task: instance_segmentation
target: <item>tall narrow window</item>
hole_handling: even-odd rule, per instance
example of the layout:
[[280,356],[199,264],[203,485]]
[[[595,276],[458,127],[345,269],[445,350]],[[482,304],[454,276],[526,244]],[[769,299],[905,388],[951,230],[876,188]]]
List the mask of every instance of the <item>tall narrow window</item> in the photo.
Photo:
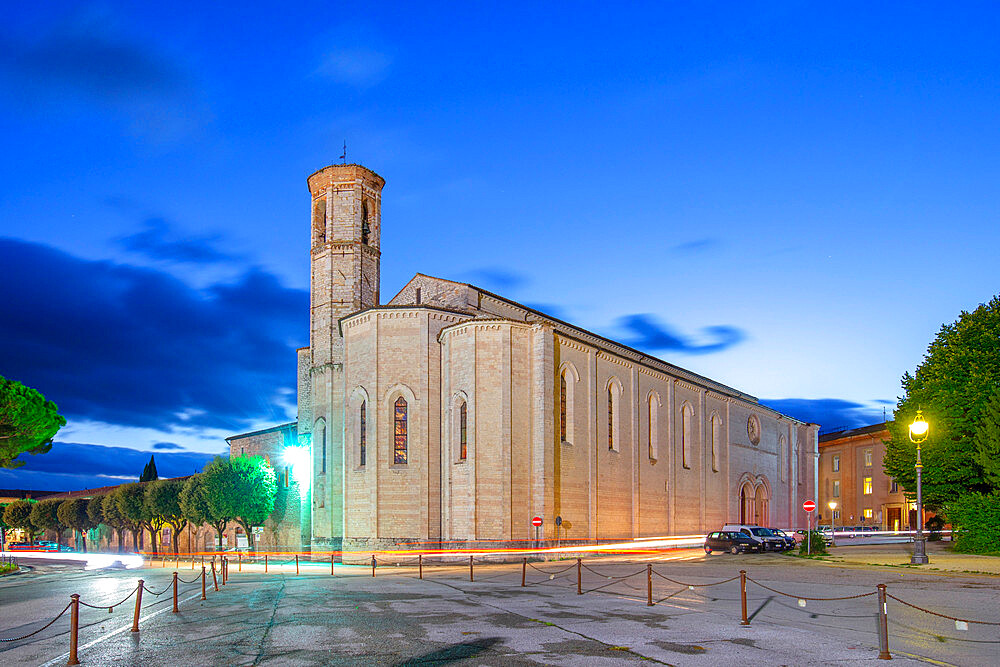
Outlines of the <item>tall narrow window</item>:
[[320,197],[313,201],[313,229],[314,243],[325,243],[326,237],[326,214],[327,210],[325,197]]
[[459,413],[459,456],[460,460],[467,460],[467,404],[463,401],[460,406]]
[[362,202],[362,209],[361,232],[361,240],[363,244],[367,245],[369,242],[370,227],[368,221],[368,207],[367,202]]
[[567,386],[565,373],[560,375],[560,441],[564,443],[567,439]]
[[682,467],[686,469],[690,469],[690,454],[689,449],[691,445],[692,434],[693,408],[689,405],[685,404],[682,408],[681,413],[681,451]]
[[873,450],[869,448],[864,450],[864,466],[869,467],[873,466]]
[[832,472],[840,472],[840,456],[835,454],[832,458]]
[[325,474],[327,465],[327,453],[325,433],[325,424],[321,434],[321,440],[320,444],[321,448],[321,474]]
[[359,462],[360,466],[366,466],[367,427],[366,429],[366,402],[362,402],[360,408],[359,443]]
[[658,398],[655,393],[650,395],[648,403],[648,456],[651,461],[657,460],[658,456],[658,411],[659,403]]
[[325,419],[320,418],[315,422],[314,429],[314,439],[313,444],[319,450],[320,458],[320,474],[325,474],[327,465],[326,429]]
[[283,486],[288,489],[289,486],[289,467],[285,466],[283,469]]
[[721,446],[722,440],[722,418],[717,414],[712,417],[710,426],[711,448],[711,468],[713,472],[718,472],[718,451]]
[[615,446],[614,437],[614,396],[612,387],[609,387],[607,396],[608,398],[608,444],[609,450],[614,450]]
[[779,481],[787,481],[788,456],[788,452],[786,439],[784,435],[779,436],[778,457],[778,461]]
[[394,464],[407,464],[407,402],[401,395],[395,402],[394,407]]
[[832,497],[836,498],[840,498],[840,480],[833,480],[833,490]]
[[873,492],[873,484],[872,477],[864,477],[863,480],[863,495],[871,495]]

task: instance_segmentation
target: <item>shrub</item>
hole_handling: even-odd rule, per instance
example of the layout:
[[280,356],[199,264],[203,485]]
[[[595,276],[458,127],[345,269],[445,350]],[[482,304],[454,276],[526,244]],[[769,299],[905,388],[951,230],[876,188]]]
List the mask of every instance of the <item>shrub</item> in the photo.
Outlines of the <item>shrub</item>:
[[969,553],[991,553],[1000,552],[1000,491],[995,491],[990,494],[974,493],[965,494],[947,506],[947,514],[953,527],[954,551]]
[[827,541],[820,531],[807,531],[799,545],[799,555],[807,555],[808,552],[813,555],[826,555],[829,553],[827,547]]
[[936,515],[929,518],[925,523],[925,529],[929,532],[928,539],[930,541],[941,541],[941,532],[945,524],[944,519]]

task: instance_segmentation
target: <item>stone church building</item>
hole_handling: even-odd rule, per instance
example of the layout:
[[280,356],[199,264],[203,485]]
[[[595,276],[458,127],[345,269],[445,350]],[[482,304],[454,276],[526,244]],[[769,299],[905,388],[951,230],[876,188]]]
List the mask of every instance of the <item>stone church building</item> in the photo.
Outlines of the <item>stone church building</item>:
[[[541,538],[559,539],[588,541],[705,533],[736,521],[788,527],[806,524],[801,502],[816,497],[818,425],[804,423],[763,406],[754,397],[472,285],[418,274],[396,294],[383,302],[380,287],[381,197],[384,179],[364,166],[350,164],[325,167],[307,178],[311,201],[311,281],[310,346],[298,351],[298,422],[229,438],[231,453],[267,455],[297,502],[284,508],[281,523],[270,522],[262,543],[362,550],[407,542],[455,544],[517,542],[534,539],[533,516],[543,517]],[[295,443],[309,447],[312,468],[297,483],[281,461],[282,448]]]

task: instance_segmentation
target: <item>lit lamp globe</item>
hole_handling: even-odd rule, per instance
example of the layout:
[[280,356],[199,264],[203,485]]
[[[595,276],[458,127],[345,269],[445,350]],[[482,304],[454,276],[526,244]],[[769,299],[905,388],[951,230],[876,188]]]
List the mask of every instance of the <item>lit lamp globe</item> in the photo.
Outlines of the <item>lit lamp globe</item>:
[[924,442],[927,438],[929,431],[929,426],[922,416],[922,411],[918,410],[915,418],[909,427],[909,437],[911,441],[918,444]]

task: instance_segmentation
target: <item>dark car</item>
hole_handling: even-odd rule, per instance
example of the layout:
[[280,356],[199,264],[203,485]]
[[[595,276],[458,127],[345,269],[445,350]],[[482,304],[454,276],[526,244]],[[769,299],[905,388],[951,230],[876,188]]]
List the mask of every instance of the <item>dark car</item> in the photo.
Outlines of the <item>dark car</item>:
[[742,553],[760,550],[760,544],[751,538],[739,532],[723,531],[711,532],[706,537],[704,547],[706,554],[710,554],[714,551],[725,551],[733,554]]
[[784,544],[782,548],[784,550],[793,549],[796,545],[795,538],[779,529],[771,528],[770,530],[772,537],[779,538]]

